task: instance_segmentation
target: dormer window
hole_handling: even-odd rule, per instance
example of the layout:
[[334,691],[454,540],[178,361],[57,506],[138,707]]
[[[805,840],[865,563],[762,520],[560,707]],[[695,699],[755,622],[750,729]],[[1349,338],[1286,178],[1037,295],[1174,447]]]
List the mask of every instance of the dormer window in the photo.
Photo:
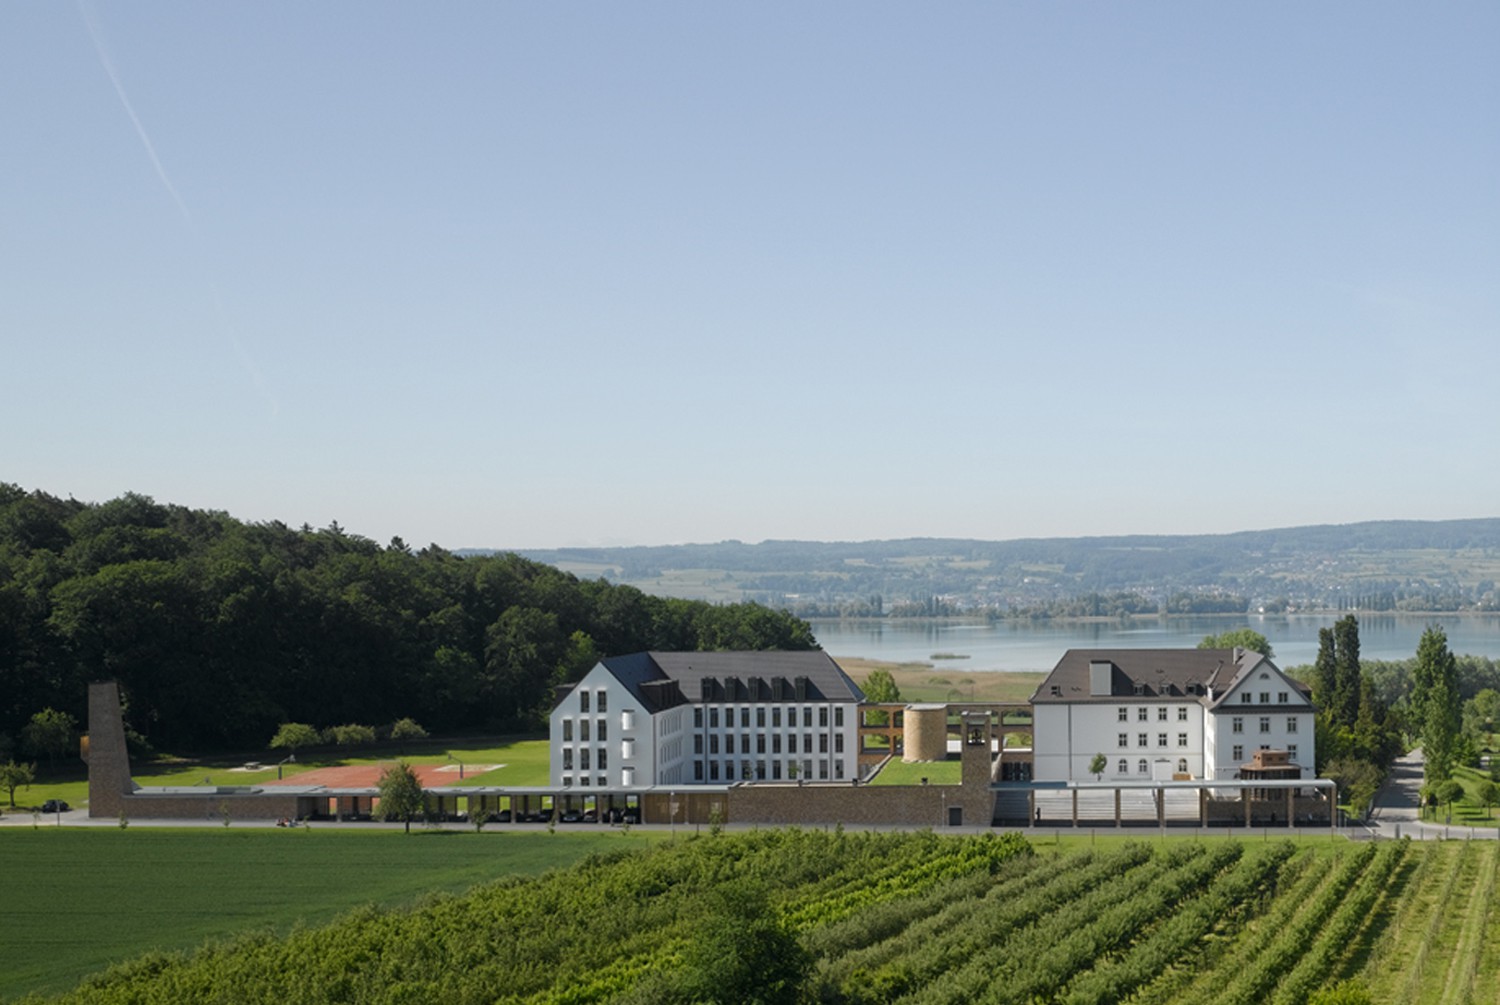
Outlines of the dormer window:
[[1061,689],[1060,685],[1055,684],[1050,686],[1050,692],[1052,696],[1061,696]]
[[1146,693],[1144,684],[1137,682],[1134,686],[1134,693],[1139,696]]

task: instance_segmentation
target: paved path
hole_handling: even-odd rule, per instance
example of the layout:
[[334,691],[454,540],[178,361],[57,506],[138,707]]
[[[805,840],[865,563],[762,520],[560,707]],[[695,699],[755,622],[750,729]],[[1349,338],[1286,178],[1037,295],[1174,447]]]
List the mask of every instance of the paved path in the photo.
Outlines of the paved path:
[[1418,748],[1397,759],[1385,783],[1375,798],[1369,821],[1369,829],[1381,838],[1409,837],[1420,840],[1455,839],[1495,839],[1500,836],[1500,831],[1495,828],[1426,823],[1419,820],[1420,790],[1423,782],[1424,760],[1422,750]]

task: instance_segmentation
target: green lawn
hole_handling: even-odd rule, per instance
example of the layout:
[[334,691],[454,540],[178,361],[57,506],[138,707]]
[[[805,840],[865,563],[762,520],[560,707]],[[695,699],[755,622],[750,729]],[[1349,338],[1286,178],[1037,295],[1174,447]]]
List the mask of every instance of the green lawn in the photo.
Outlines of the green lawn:
[[876,785],[919,785],[925,776],[932,785],[960,785],[962,765],[961,761],[922,762],[908,763],[893,757],[869,784]]
[[251,929],[288,930],[298,923],[320,924],[363,904],[402,905],[431,892],[457,892],[503,875],[535,873],[572,863],[592,853],[639,847],[656,836],[641,832],[555,833],[396,831],[238,829],[113,829],[33,828],[11,824],[0,830],[0,874],[8,878],[0,921],[0,997],[65,990],[85,975],[152,949],[185,949]]
[[[466,764],[498,764],[504,766],[478,775],[466,771],[462,781],[455,773],[447,784],[521,786],[548,784],[548,741],[544,739],[515,739],[487,745],[469,743],[449,747],[438,741],[412,747],[404,756],[395,746],[383,745],[372,750],[353,749],[345,756],[325,748],[305,755],[281,768],[284,778],[319,768],[344,765],[371,764],[402,758],[414,764],[446,764],[450,757]],[[244,760],[211,759],[191,762],[176,758],[153,761],[132,761],[133,778],[144,786],[214,785],[254,785],[277,779],[279,752],[269,751],[260,760],[262,771],[243,771]],[[87,804],[87,782],[82,763],[73,762],[55,772],[49,772],[45,763],[39,765],[39,782],[16,792],[17,809],[11,811],[0,792],[0,805],[6,813],[27,814],[48,799],[63,799],[76,808]]]

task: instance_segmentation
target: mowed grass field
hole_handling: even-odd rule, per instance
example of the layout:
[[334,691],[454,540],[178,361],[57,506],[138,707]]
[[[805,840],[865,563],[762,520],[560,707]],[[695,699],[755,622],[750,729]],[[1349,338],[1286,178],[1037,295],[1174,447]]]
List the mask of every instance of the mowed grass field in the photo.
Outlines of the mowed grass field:
[[151,950],[183,950],[248,930],[288,931],[298,924],[319,925],[363,904],[396,905],[412,903],[428,893],[458,892],[507,875],[531,875],[573,863],[593,853],[643,846],[655,836],[641,832],[558,833],[389,831],[318,829],[125,829],[28,827],[12,824],[0,831],[0,872],[7,880],[0,920],[0,1000],[29,993],[63,991],[88,974]]

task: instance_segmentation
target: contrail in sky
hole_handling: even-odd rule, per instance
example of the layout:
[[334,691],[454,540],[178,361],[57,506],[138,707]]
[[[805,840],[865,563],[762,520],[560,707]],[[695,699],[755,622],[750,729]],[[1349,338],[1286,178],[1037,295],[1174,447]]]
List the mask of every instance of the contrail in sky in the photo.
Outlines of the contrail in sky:
[[183,217],[190,227],[194,225],[192,215],[167,174],[157,154],[154,145],[136,113],[122,85],[102,39],[97,22],[91,10],[80,0],[79,9],[84,20],[98,58],[139,137],[160,180],[176,204]]
[[[107,75],[149,158],[160,181],[173,200],[195,240],[201,241],[193,216],[166,171],[148,134],[124,89],[104,42],[95,16],[84,0],[78,0],[78,7],[101,65]],[[231,343],[240,363],[248,373],[255,387],[265,399],[272,416],[279,414],[279,400],[269,388],[260,369],[238,336],[234,331],[217,285],[210,279],[208,284],[221,325]]]

